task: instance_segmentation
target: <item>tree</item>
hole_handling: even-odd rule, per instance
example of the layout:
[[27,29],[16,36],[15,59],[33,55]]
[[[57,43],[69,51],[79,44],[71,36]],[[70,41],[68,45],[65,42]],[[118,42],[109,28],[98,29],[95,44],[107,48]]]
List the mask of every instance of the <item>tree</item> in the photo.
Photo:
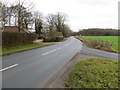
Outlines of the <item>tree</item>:
[[2,17],[3,21],[2,19],[3,23],[3,27],[4,26],[8,23],[7,16],[8,18],[7,13],[7,8],[8,10],[7,5],[6,3],[2,3]]
[[65,15],[64,15],[61,13],[57,13],[56,17],[55,18],[55,24],[58,32],[63,32],[63,27],[65,23]]
[[[0,23],[1,21],[0,26],[0,32],[1,30],[2,32],[2,27],[3,21],[2,22],[3,18],[3,17],[2,13],[0,13]],[[0,12],[3,12],[2,11],[2,2],[0,2]],[[0,33],[1,35],[1,32]],[[0,40],[1,41],[1,38]],[[1,46],[1,43],[0,44]]]
[[[47,16],[47,24],[49,28],[49,32],[55,32],[56,31],[56,32],[59,32],[63,34],[63,36],[67,36],[68,35],[69,36],[71,32],[70,27],[67,24],[65,24],[66,18],[65,15],[61,13],[58,13],[55,15],[54,14],[50,14]],[[69,34],[69,35],[68,35]]]
[[6,25],[12,26],[10,25],[14,26],[12,25],[18,26],[20,32],[21,28],[23,28],[28,29],[31,24],[33,24],[33,19],[31,9],[34,7],[30,7],[33,5],[27,7],[25,6],[24,5],[24,1],[18,0],[20,1],[16,4],[12,3],[14,4],[8,6],[7,3],[4,2],[2,6],[3,21],[3,25],[5,26]]
[[38,12],[34,12],[35,25],[35,33],[39,35],[40,37],[42,33],[43,25],[42,14]]
[[28,30],[31,25],[32,29],[34,24],[35,32],[35,34],[36,32],[39,36],[43,34],[44,33],[54,32],[58,33],[58,32],[63,34],[64,36],[68,34],[70,31],[70,30],[69,26],[65,24],[66,22],[66,15],[62,13],[53,14],[49,14],[46,18],[46,20],[43,20],[42,15],[40,12],[33,12],[30,10],[34,7],[28,6],[30,7],[26,7],[24,4],[24,1],[18,0],[20,1],[16,4],[13,4],[8,7],[7,4],[4,4],[3,7],[3,12],[2,10],[3,16],[3,22],[4,22],[3,24],[4,26],[7,25],[11,26],[12,25],[18,26],[19,30],[20,33],[21,27],[23,30],[23,28]]
[[46,21],[47,25],[48,29],[49,27],[49,31],[57,30],[56,29],[56,25],[55,24],[56,20],[55,22],[56,18],[54,14],[49,14],[47,17],[47,23]]
[[64,24],[63,27],[63,32],[62,30],[63,36],[68,36],[72,35],[73,32],[72,31],[68,25],[66,24]]

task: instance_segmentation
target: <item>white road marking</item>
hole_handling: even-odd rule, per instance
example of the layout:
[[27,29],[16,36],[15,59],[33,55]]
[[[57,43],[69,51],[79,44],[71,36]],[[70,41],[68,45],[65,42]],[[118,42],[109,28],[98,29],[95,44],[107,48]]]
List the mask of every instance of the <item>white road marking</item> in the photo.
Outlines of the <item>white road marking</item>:
[[55,48],[54,50],[47,52],[41,55],[45,55],[53,52],[57,50]]
[[47,54],[51,53],[58,50],[62,48],[63,47],[59,47],[59,48],[53,50],[45,53],[41,55],[43,55],[43,56]]
[[11,68],[15,67],[20,64],[15,64],[13,65],[0,70],[0,72],[4,71]]
[[73,42],[72,40],[71,42],[66,44],[65,46],[67,46]]
[[69,43],[64,46],[67,46],[71,43]]
[[[43,55],[43,56],[53,52],[58,50],[63,48],[61,47],[58,48],[53,50],[45,53],[41,55]],[[67,46],[73,42],[73,39],[71,42],[66,44],[65,46]]]
[[57,50],[62,49],[62,47],[58,47],[60,48],[57,48]]

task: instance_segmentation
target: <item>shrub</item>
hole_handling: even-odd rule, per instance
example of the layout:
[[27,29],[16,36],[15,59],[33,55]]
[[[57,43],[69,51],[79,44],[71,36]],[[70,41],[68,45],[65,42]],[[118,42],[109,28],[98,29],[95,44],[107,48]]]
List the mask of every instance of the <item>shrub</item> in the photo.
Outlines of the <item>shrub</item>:
[[54,31],[50,31],[47,36],[43,38],[43,41],[46,42],[58,42],[63,40],[63,36],[62,32],[58,32],[53,30]]
[[33,33],[27,34],[29,33],[24,33],[10,32],[2,32],[2,45],[5,46],[11,46],[25,44],[29,44],[33,42],[33,40],[37,39],[36,38],[36,34],[31,34]]
[[54,31],[50,31],[48,34],[49,37],[59,37],[63,36],[62,32],[58,32],[53,30]]
[[62,35],[61,37],[59,36],[55,36],[57,37],[44,37],[43,40],[45,42],[58,42],[63,40],[63,39]]
[[37,36],[37,39],[42,39],[44,37],[42,36]]

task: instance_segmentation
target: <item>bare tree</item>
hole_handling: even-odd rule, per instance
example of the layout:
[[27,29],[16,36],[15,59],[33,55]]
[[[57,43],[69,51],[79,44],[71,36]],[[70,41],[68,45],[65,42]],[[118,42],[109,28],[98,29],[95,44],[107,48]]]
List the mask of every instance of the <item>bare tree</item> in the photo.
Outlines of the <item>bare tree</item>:
[[[17,4],[13,5],[12,4],[9,8],[9,10],[11,13],[9,16],[9,20],[8,20],[10,23],[11,19],[11,15],[14,19],[14,25],[17,25],[19,29],[20,32],[21,28],[23,28],[28,29],[29,25],[31,25],[33,20],[32,13],[29,8],[24,6],[24,1],[19,0],[19,2]],[[13,20],[12,21],[13,23]]]
[[[0,14],[0,31],[3,31],[2,30],[3,18],[3,14],[1,13]],[[0,2],[0,12],[3,12],[2,11],[2,2]],[[1,32],[0,33],[1,35]],[[1,45],[1,44],[0,43],[0,45]]]
[[11,5],[10,7],[11,9],[12,17],[14,21],[13,21],[15,26],[18,25],[18,13],[17,6],[15,5]]
[[12,8],[11,7],[7,7],[7,13],[8,25],[11,26],[11,22],[12,14]]
[[42,17],[42,13],[38,12],[34,12],[34,17],[35,29],[35,33],[39,35],[40,36],[41,36],[43,32],[42,33],[43,27],[43,22]]
[[58,32],[62,32],[63,31],[63,27],[65,23],[65,18],[66,20],[65,15],[61,14],[63,13],[58,13],[56,16],[55,24]]
[[73,32],[72,31],[68,25],[66,24],[64,24],[63,27],[63,31],[62,32],[64,36],[68,36],[72,35]]
[[49,31],[56,30],[56,24],[55,26],[56,20],[56,16],[53,14],[49,14],[47,17],[47,26],[49,27]]
[[2,3],[2,15],[3,19],[2,17],[3,21],[3,26],[4,26],[8,23],[7,16],[8,18],[7,13],[7,3]]
[[66,18],[65,14],[59,13],[55,14],[57,15],[52,14],[48,15],[47,18],[47,22],[49,29],[50,33],[52,31],[61,32],[64,36],[68,35],[68,32],[69,34],[71,30],[70,30],[69,26],[65,24],[66,20]]

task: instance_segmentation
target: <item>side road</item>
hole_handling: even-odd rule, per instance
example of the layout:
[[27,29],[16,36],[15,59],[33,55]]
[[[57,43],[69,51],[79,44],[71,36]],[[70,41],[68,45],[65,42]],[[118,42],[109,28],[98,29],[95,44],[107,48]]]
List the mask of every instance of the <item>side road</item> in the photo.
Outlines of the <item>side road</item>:
[[92,56],[100,57],[101,58],[105,58],[118,60],[120,55],[120,54],[116,53],[113,53],[100,50],[96,49],[88,48],[88,47],[84,45],[80,51],[79,53],[82,54]]
[[[85,60],[89,58],[103,58],[112,59],[119,60],[119,56],[120,56],[119,54],[115,53],[108,52],[95,49],[89,48],[88,47],[84,45],[80,51],[65,65],[63,65],[65,66],[61,68],[58,72],[62,72],[60,73],[56,73],[56,74],[48,83],[46,87],[51,88],[58,88],[63,87],[64,89],[64,82],[66,78],[67,80],[67,77],[76,64],[80,61]],[[52,84],[51,82],[52,80]]]

